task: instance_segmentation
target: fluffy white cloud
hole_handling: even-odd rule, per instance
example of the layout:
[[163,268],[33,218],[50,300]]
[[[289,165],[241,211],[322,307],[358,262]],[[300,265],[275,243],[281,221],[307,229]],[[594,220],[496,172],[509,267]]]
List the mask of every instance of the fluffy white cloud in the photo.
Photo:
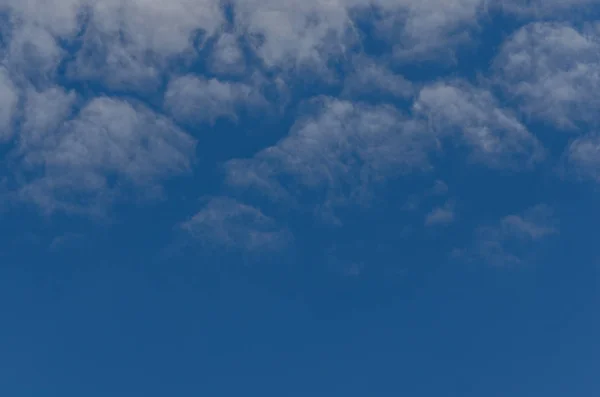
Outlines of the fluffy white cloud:
[[244,107],[255,107],[265,104],[264,98],[253,88],[246,84],[231,82],[223,82],[213,78],[209,79],[192,76],[182,76],[171,81],[165,94],[165,106],[178,121],[189,122],[206,121],[213,122],[220,117],[236,118],[236,111]]
[[[100,97],[89,102],[74,119],[62,122],[52,133],[43,134],[39,129],[32,129],[21,142],[19,149],[22,171],[29,178],[19,191],[21,198],[39,205],[46,211],[85,211],[102,207],[130,186],[152,190],[159,189],[162,178],[185,171],[190,167],[195,147],[195,141],[167,120],[142,106],[104,97]],[[34,93],[30,105],[39,112],[55,109],[60,112],[68,108],[69,98],[56,92]],[[47,127],[56,121],[52,114],[39,117],[48,117],[40,124]],[[50,104],[56,96],[63,102]],[[34,127],[40,118],[30,121]]]
[[566,152],[566,158],[568,169],[583,179],[589,179],[600,183],[600,135],[596,134],[588,134],[588,135],[575,139],[569,146]]
[[440,54],[448,56],[453,56],[453,47],[470,39],[469,30],[477,27],[479,17],[487,12],[487,0],[481,0],[380,0],[377,4],[381,3],[384,14],[383,21],[377,28],[383,35],[393,39],[395,46],[395,55],[406,62],[416,59],[439,58]]
[[13,74],[27,78],[37,82],[40,80],[48,80],[52,78],[62,58],[65,54],[56,41],[56,39],[47,29],[31,24],[24,23],[13,29],[10,35],[11,39],[4,57],[4,62]]
[[246,69],[246,60],[238,38],[235,34],[225,32],[219,36],[214,46],[214,49],[211,55],[210,63],[211,71],[217,75],[230,74],[242,74]]
[[413,110],[416,115],[426,118],[429,126],[440,137],[449,136],[463,142],[471,148],[473,159],[492,167],[518,167],[529,166],[541,160],[544,154],[543,148],[537,139],[508,109],[502,108],[490,92],[461,82],[452,82],[448,83],[437,83],[423,88],[413,106]]
[[410,98],[414,93],[414,88],[412,83],[400,75],[392,72],[383,65],[375,61],[359,58],[354,63],[352,72],[344,78],[344,83],[342,96],[347,97],[355,97],[363,95],[376,95],[385,99],[388,97],[403,98]]
[[42,145],[44,141],[50,138],[49,135],[55,132],[63,122],[70,114],[76,99],[76,94],[73,92],[67,92],[63,89],[57,86],[53,86],[41,91],[39,91],[31,87],[26,90],[25,100],[23,108],[23,118],[18,139],[18,146],[20,151],[26,152],[32,148]]
[[597,124],[597,110],[600,105],[600,25],[590,25],[581,30],[562,23],[532,23],[519,30],[505,42],[494,64],[497,81],[507,94],[518,102],[522,111],[530,117],[546,121],[562,128],[571,129],[576,128],[584,123]]
[[284,248],[291,243],[292,238],[290,233],[273,219],[267,216],[256,208],[226,197],[217,197],[209,200],[203,208],[190,219],[181,224],[181,228],[195,238],[205,243],[210,243],[236,250],[240,249],[251,252],[275,251]]
[[436,147],[436,139],[424,132],[422,125],[408,118],[393,107],[385,105],[373,106],[325,97],[317,99],[306,105],[311,110],[292,127],[290,134],[275,145],[266,149],[249,159],[232,160],[226,166],[228,183],[234,187],[255,188],[275,199],[295,197],[301,199],[317,196],[318,203],[337,204],[347,201],[363,201],[369,194],[369,188],[390,178],[415,169],[428,169],[428,152]]
[[[217,0],[176,0],[165,2],[154,0],[5,0],[0,9],[10,14],[14,23],[11,33],[11,62],[22,66],[27,59],[37,59],[48,71],[64,54],[56,39],[73,40],[78,34],[82,45],[70,69],[72,77],[83,79],[97,78],[116,87],[141,88],[158,78],[165,61],[173,57],[189,55],[194,49],[194,43],[201,33],[207,38],[221,33],[227,24],[221,2]],[[484,0],[336,0],[332,1],[310,0],[292,0],[283,3],[275,0],[234,0],[229,5],[233,8],[234,18],[230,33],[225,34],[216,42],[214,59],[230,66],[242,57],[236,39],[243,36],[267,68],[295,70],[307,67],[325,71],[329,60],[344,57],[352,45],[359,43],[361,39],[355,20],[378,14],[374,22],[381,38],[397,46],[397,50],[403,57],[424,56],[441,48],[448,48],[448,37],[455,38],[461,35],[462,27],[474,25],[485,4]]]

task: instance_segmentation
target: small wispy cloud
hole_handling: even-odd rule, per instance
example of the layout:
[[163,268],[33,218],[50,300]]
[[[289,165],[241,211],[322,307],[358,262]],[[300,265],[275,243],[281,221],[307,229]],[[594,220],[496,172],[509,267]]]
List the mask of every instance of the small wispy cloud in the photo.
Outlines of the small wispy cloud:
[[518,214],[507,215],[494,224],[483,226],[477,229],[474,244],[471,248],[463,252],[471,260],[484,262],[496,266],[507,266],[521,264],[527,261],[533,251],[542,241],[551,236],[559,233],[557,221],[551,208],[543,204],[538,204]]
[[292,240],[290,232],[285,228],[279,225],[276,220],[264,214],[260,209],[227,197],[216,197],[209,200],[203,208],[188,220],[182,223],[179,227],[201,243],[212,244],[230,249],[252,252],[259,252],[278,251],[288,246]]
[[425,216],[425,226],[446,225],[452,223],[455,219],[455,215],[454,206],[452,202],[448,202],[443,206],[435,208]]

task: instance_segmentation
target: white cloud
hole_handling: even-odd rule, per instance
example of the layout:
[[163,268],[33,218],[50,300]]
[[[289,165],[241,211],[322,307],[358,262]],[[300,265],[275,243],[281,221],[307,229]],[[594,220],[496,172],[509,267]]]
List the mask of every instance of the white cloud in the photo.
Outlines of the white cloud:
[[472,149],[472,158],[493,168],[512,167],[527,167],[543,159],[544,151],[540,143],[514,115],[507,109],[500,107],[497,101],[489,91],[459,82],[449,83],[437,83],[423,88],[413,106],[413,110],[416,115],[426,118],[429,126],[440,137],[448,136],[457,138]]
[[[22,186],[19,192],[21,199],[39,204],[46,211],[51,212],[59,210],[84,212],[107,204],[129,186],[150,190],[160,189],[160,181],[165,177],[183,172],[190,167],[195,147],[195,141],[163,117],[159,116],[142,106],[104,97],[92,99],[79,113],[75,119],[63,122],[53,133],[45,135],[34,129],[29,132],[30,136],[22,140],[18,150],[21,160],[21,172],[30,176],[29,181]],[[51,105],[44,101],[53,100],[57,92],[39,94],[32,102],[37,109],[52,109]],[[40,125],[51,126],[56,120],[46,119]],[[63,92],[63,109],[70,103]]]
[[276,0],[247,0],[235,2],[237,28],[254,39],[255,50],[268,67],[295,69],[307,66],[322,70],[330,59],[343,59],[349,48],[361,41],[355,19],[370,18],[380,38],[395,46],[397,55],[405,60],[433,56],[437,52],[447,50],[460,39],[464,39],[464,28],[476,25],[478,17],[485,8],[485,0],[426,0],[422,1],[406,0],[294,0],[283,3]]
[[15,27],[12,31],[10,37],[10,43],[4,58],[5,63],[14,75],[22,75],[35,81],[51,79],[63,56],[64,52],[57,43],[55,37],[46,29],[29,23],[25,23]]
[[13,123],[19,98],[19,94],[17,89],[6,70],[0,66],[0,143],[11,138],[13,134]]
[[600,25],[590,25],[582,30],[560,23],[532,23],[519,30],[504,43],[494,63],[497,81],[504,90],[518,102],[523,113],[535,118],[551,123],[559,127],[569,129],[577,128],[582,123],[597,124],[597,110],[600,104]]
[[590,134],[576,139],[568,146],[566,153],[566,160],[568,169],[583,179],[588,179],[593,181],[600,182],[600,136],[597,134]]
[[424,132],[424,128],[392,107],[385,105],[373,106],[325,97],[317,99],[306,105],[311,110],[295,124],[287,137],[249,159],[232,160],[226,166],[229,185],[241,188],[255,188],[275,199],[299,197],[316,199],[318,203],[339,204],[347,200],[360,202],[369,196],[370,187],[415,169],[420,170],[428,168],[428,152],[436,147],[436,140]]
[[452,203],[448,202],[443,206],[434,208],[425,218],[425,225],[427,226],[444,225],[452,223],[455,219],[454,207]]
[[243,83],[223,82],[213,78],[209,79],[192,76],[182,76],[171,81],[165,94],[165,106],[177,120],[188,122],[204,121],[213,122],[220,117],[227,117],[235,119],[238,110],[244,107],[256,107],[265,104],[264,98],[252,87]]
[[377,62],[364,59],[358,59],[353,64],[354,71],[344,78],[344,85],[342,95],[348,98],[363,94],[370,94],[390,96],[400,98],[410,98],[414,92],[413,84],[400,75],[394,73],[381,64]]
[[45,140],[49,139],[49,134],[54,133],[69,115],[76,100],[76,94],[73,92],[67,92],[60,87],[54,86],[41,91],[29,87],[26,91],[23,113],[23,118],[18,139],[19,150],[25,152],[33,148],[43,144]]
[[155,0],[3,0],[0,10],[11,16],[6,37],[11,39],[6,61],[14,69],[32,75],[48,77],[68,53],[62,48],[63,43],[75,44],[76,53],[69,55],[68,76],[81,82],[100,81],[110,88],[148,92],[157,88],[171,60],[191,59],[197,55],[195,46],[202,47],[208,37],[219,36],[211,56],[213,71],[241,72],[238,66],[243,57],[238,42],[242,38],[269,69],[293,73],[308,69],[318,72],[321,77],[327,74],[332,59],[346,62],[352,46],[360,45],[361,37],[355,19],[371,18],[382,39],[394,45],[402,58],[427,57],[441,49],[447,51],[466,26],[475,26],[485,0],[332,0],[294,0],[283,2],[276,0],[233,0],[227,4],[233,8],[233,24],[227,22],[221,0],[174,0],[166,2]]
[[520,0],[503,0],[494,5],[506,12],[515,14],[523,17],[546,18],[550,17],[561,18],[572,16],[575,12],[582,13],[593,11],[599,4],[598,0],[530,0],[526,1]]
[[216,42],[210,59],[212,72],[219,75],[226,74],[242,74],[246,69],[246,60],[237,36],[231,33],[222,33]]
[[558,234],[557,221],[554,216],[553,211],[548,205],[538,204],[518,214],[511,214],[501,219],[497,224],[482,227],[478,229],[475,245],[472,251],[473,259],[484,261],[492,265],[499,266],[522,264],[527,260],[536,244],[553,235]]
[[502,234],[524,240],[529,240],[533,241],[538,240],[558,232],[553,214],[553,210],[548,206],[543,204],[539,204],[528,209],[521,214],[514,215],[509,215],[503,218],[500,223],[500,227]]
[[395,41],[395,55],[405,61],[411,61],[415,59],[422,59],[439,58],[439,56],[453,56],[454,47],[469,40],[469,30],[477,27],[479,17],[487,12],[487,0],[423,0],[419,1],[409,0],[385,0],[379,2],[385,4],[384,10],[393,10],[386,17],[379,28],[386,35]]
[[189,220],[181,224],[181,228],[195,238],[202,242],[215,244],[233,249],[239,249],[252,252],[275,251],[286,247],[291,241],[291,235],[285,228],[278,225],[276,221],[262,213],[259,209],[226,197],[217,197],[209,200],[203,208]]

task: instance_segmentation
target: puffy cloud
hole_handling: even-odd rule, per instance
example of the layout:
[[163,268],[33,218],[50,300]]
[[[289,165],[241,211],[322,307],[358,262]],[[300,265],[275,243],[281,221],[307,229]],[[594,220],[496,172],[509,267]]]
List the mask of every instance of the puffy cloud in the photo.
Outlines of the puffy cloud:
[[58,44],[55,37],[46,29],[32,24],[22,24],[13,29],[12,33],[9,37],[11,38],[8,48],[5,54],[5,63],[13,74],[25,77],[32,80],[37,83],[53,78],[55,71],[59,64],[65,53]]
[[165,94],[165,106],[177,120],[186,122],[205,121],[213,122],[220,117],[236,118],[236,111],[243,107],[256,107],[265,103],[265,99],[250,86],[242,83],[228,82],[223,82],[213,78],[209,79],[191,76],[182,76],[171,81]]
[[239,38],[234,34],[225,32],[219,36],[215,44],[214,49],[211,55],[210,63],[211,71],[217,75],[230,74],[242,74],[246,69],[246,62],[244,53],[239,42]]
[[329,1],[311,0],[292,0],[285,2],[274,0],[246,0],[234,2],[236,28],[240,34],[250,37],[249,42],[267,68],[293,69],[307,67],[325,68],[328,58],[345,53],[345,45],[356,39],[352,34],[352,22],[348,14],[348,7],[361,2],[340,0]]
[[596,134],[590,134],[576,139],[568,146],[566,153],[566,159],[568,170],[584,179],[588,179],[593,181],[600,182],[600,135]]
[[[160,180],[165,177],[185,171],[190,167],[195,146],[195,141],[167,120],[142,106],[104,97],[94,99],[85,106],[74,119],[62,122],[53,133],[42,134],[40,129],[31,129],[20,142],[19,151],[22,171],[28,180],[21,188],[19,193],[22,199],[36,203],[49,213],[58,210],[83,212],[100,208],[116,197],[130,186],[151,190],[160,189]],[[65,111],[69,105],[68,95],[55,92],[35,93],[30,102],[31,107],[40,111]],[[57,121],[54,114],[41,115],[29,123],[33,126],[50,126]],[[57,96],[60,101],[50,104]]]
[[231,186],[257,189],[273,199],[296,197],[300,200],[307,199],[329,204],[341,203],[347,200],[359,202],[369,196],[369,188],[388,179],[415,169],[421,170],[429,167],[428,152],[436,147],[435,139],[424,132],[422,125],[408,118],[393,107],[386,105],[374,106],[322,97],[306,105],[309,110],[292,128],[289,135],[273,146],[263,150],[250,159],[231,160],[226,166],[228,182]]
[[291,243],[292,238],[290,233],[273,219],[262,213],[259,209],[226,197],[217,197],[209,200],[207,204],[201,210],[188,220],[181,224],[181,228],[200,241],[236,250],[240,249],[251,252],[275,251],[284,248]]
[[416,115],[426,118],[429,126],[441,137],[447,136],[456,137],[471,148],[473,159],[494,168],[529,166],[543,159],[544,151],[540,143],[516,117],[508,109],[502,108],[494,97],[489,91],[460,82],[436,83],[423,88],[413,106],[413,110]]
[[26,90],[25,100],[23,108],[23,118],[18,139],[19,151],[26,152],[37,145],[42,145],[45,140],[49,139],[49,135],[56,131],[63,122],[71,113],[76,100],[76,94],[73,92],[67,92],[63,89],[54,85],[44,90],[39,91],[31,87]]
[[568,25],[559,23],[532,23],[519,30],[504,43],[494,63],[497,81],[509,96],[515,99],[523,112],[531,117],[551,123],[559,127],[569,129],[576,128],[583,123],[597,124],[596,111],[600,104],[600,25],[591,25],[581,30]]
[[394,73],[381,64],[377,62],[364,59],[359,59],[354,62],[352,73],[345,77],[342,96],[347,97],[354,97],[366,95],[377,95],[378,97],[409,98],[413,95],[414,91],[413,84],[400,75]]
[[381,33],[395,41],[395,53],[401,60],[408,61],[419,59],[437,58],[441,55],[453,55],[453,47],[468,40],[470,29],[476,28],[479,17],[487,12],[487,0],[424,0],[420,1],[408,0],[382,0],[374,4],[383,3],[383,21],[377,28]]
[[223,2],[216,0],[176,0],[165,2],[154,0],[5,0],[0,6],[0,11],[10,16],[10,22],[4,28],[10,41],[5,61],[14,69],[37,77],[49,77],[63,60],[67,62],[68,77],[82,82],[99,81],[113,89],[145,92],[157,89],[171,61],[194,58],[209,38],[217,38],[210,57],[211,69],[216,72],[241,73],[240,64],[244,57],[240,45],[241,40],[247,50],[251,50],[267,69],[294,73],[308,69],[326,74],[333,61],[342,61],[359,47],[363,36],[357,21],[367,18],[373,23],[381,39],[396,47],[396,51],[402,58],[427,57],[433,52],[450,48],[449,42],[460,36],[464,26],[474,26],[485,0],[336,0],[332,1],[310,0],[294,0],[283,3],[275,0],[233,0],[226,5],[232,9],[233,20],[228,21]]

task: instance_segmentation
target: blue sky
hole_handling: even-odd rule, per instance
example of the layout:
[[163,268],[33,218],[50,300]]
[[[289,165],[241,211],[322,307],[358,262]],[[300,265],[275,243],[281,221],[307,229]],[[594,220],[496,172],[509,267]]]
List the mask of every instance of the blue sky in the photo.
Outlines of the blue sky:
[[0,0],[0,394],[12,397],[297,396],[385,396],[588,397],[600,394],[599,229],[600,138],[597,111],[600,101],[600,3],[596,0],[332,0],[171,0]]

